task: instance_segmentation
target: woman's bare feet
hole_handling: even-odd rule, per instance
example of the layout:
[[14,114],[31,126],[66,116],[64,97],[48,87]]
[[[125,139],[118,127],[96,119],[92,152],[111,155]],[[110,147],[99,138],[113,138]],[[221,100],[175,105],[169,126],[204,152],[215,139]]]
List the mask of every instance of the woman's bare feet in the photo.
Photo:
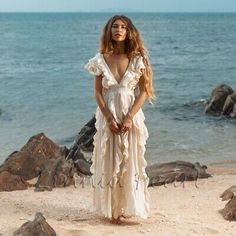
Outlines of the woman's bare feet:
[[123,214],[119,217],[123,217],[125,219],[129,217],[125,216]]
[[111,218],[110,223],[115,224],[121,224],[122,221],[121,220],[119,216],[117,219],[116,219],[112,217],[112,220]]

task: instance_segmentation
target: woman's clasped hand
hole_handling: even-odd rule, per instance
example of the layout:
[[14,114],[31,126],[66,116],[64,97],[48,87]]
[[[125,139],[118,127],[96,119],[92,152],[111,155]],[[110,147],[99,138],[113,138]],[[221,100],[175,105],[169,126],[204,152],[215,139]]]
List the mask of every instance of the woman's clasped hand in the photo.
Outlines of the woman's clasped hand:
[[109,127],[112,133],[118,134],[127,132],[131,129],[132,125],[132,116],[129,111],[124,117],[121,123],[116,122],[116,121],[113,115],[109,110],[110,109],[105,108],[103,112],[107,121],[109,125]]

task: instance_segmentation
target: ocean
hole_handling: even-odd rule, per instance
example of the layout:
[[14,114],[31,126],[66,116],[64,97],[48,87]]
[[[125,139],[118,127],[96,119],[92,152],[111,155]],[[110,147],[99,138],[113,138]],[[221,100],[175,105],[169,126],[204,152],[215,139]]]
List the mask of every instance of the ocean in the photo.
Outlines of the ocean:
[[[148,50],[154,74],[154,85],[157,98],[156,104],[152,105],[146,102],[143,108],[149,133],[145,156],[149,164],[178,160],[183,160],[205,164],[230,160],[236,160],[236,121],[222,117],[215,117],[203,114],[203,103],[210,95],[213,88],[222,83],[227,84],[236,90],[236,13],[126,13],[133,21],[140,32]],[[82,127],[93,115],[97,106],[95,100],[93,92],[93,77],[83,68],[89,58],[93,57],[98,51],[99,41],[104,24],[114,14],[110,13],[0,13],[0,159],[1,163],[12,152],[21,148],[31,136],[41,132],[58,144],[69,148],[73,142],[76,135]]]

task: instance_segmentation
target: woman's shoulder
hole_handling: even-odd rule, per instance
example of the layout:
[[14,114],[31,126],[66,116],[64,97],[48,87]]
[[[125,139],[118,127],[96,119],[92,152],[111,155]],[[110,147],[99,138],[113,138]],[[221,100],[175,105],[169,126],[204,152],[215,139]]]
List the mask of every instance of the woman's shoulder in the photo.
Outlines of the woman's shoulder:
[[88,60],[93,60],[98,59],[103,55],[99,52],[97,52],[93,57]]
[[142,60],[145,59],[143,58],[147,56],[140,53],[137,53],[132,57],[136,60]]
[[146,56],[144,56],[140,53],[136,54],[135,54],[133,58],[133,63],[135,67],[135,69],[139,70],[145,68],[144,61],[144,57]]
[[102,64],[101,60],[102,60],[101,54],[99,51],[95,56],[89,59],[87,64],[85,65],[85,69],[87,69],[91,74],[96,75],[100,75],[102,72]]
[[97,52],[93,57],[88,60],[89,62],[95,64],[99,66],[102,66],[103,62],[103,54],[102,54],[99,52]]

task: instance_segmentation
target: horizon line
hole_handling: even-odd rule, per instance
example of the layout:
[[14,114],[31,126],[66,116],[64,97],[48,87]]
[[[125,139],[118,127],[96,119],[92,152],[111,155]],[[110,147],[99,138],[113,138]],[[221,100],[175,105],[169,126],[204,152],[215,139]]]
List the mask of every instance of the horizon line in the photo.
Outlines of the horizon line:
[[99,14],[106,13],[122,13],[120,12],[127,13],[236,13],[236,11],[0,11],[0,13],[101,13]]

